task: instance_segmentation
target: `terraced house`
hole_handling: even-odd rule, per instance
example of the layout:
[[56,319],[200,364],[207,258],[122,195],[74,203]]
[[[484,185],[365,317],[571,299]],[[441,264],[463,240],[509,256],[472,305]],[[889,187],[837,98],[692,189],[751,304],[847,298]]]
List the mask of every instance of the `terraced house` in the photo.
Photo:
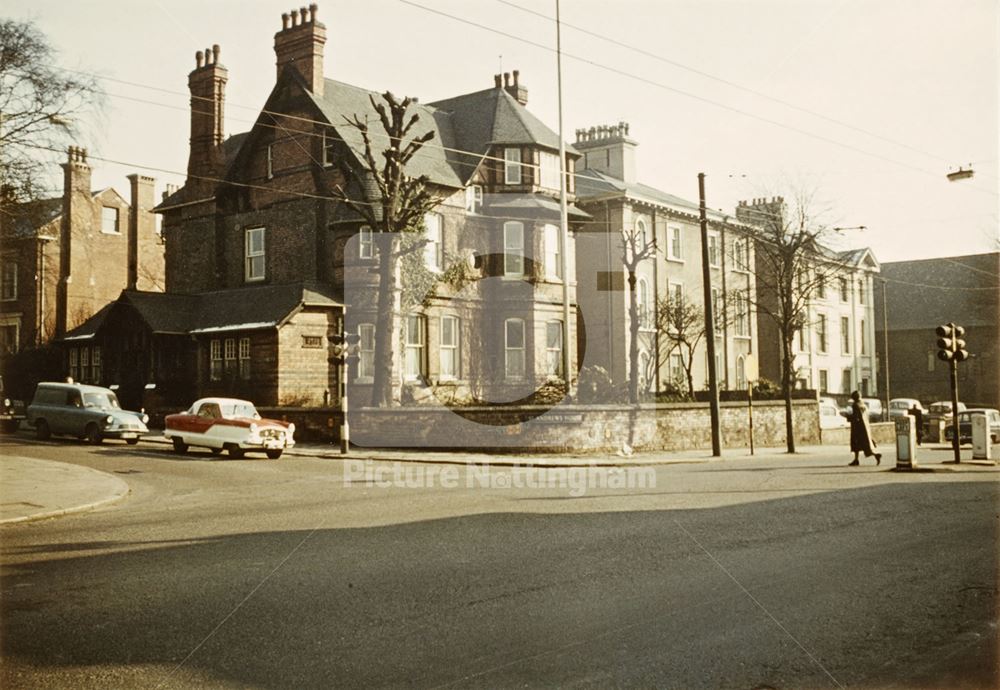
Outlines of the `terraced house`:
[[[278,77],[268,99],[249,132],[224,136],[225,87],[229,76],[217,46],[197,53],[195,68],[190,74],[191,132],[187,181],[158,206],[166,242],[166,296],[124,294],[115,309],[73,335],[96,342],[133,338],[146,357],[141,368],[147,390],[168,391],[176,404],[196,395],[239,391],[262,405],[317,405],[332,402],[340,384],[334,344],[345,326],[360,337],[359,360],[348,369],[348,383],[361,402],[370,394],[374,362],[376,265],[379,259],[371,229],[336,196],[339,187],[362,202],[375,203],[370,185],[350,185],[343,167],[363,168],[364,144],[359,129],[345,122],[350,118],[379,122],[372,103],[382,103],[380,93],[325,77],[323,60],[326,32],[315,5],[285,14],[274,41]],[[413,177],[424,175],[439,204],[426,216],[418,249],[402,261],[401,332],[393,335],[397,397],[411,401],[514,400],[526,397],[546,382],[563,377],[563,280],[569,280],[570,330],[577,328],[574,271],[562,275],[563,255],[573,267],[575,224],[587,216],[570,204],[571,234],[565,247],[558,232],[559,142],[555,133],[526,110],[528,92],[517,71],[495,77],[486,89],[430,103],[414,103],[408,111],[419,117],[413,135],[433,134],[405,171]],[[370,129],[376,158],[389,142],[375,123]],[[260,316],[251,309],[220,309],[211,305],[262,304]],[[566,163],[570,173],[579,154],[568,146]],[[576,365],[575,343],[570,343],[572,372]]]

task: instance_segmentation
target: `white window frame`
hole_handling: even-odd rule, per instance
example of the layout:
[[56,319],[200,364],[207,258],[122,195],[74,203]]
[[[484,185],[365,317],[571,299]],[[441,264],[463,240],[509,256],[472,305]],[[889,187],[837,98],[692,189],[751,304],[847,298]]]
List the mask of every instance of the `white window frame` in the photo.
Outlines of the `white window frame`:
[[[441,315],[439,329],[439,379],[444,380],[456,380],[460,374],[460,346],[460,319],[453,315]],[[446,338],[446,332],[450,331],[450,337]],[[446,323],[451,325],[448,328],[444,327]]]
[[749,251],[746,239],[740,238],[733,241],[734,265],[734,269],[743,272],[747,272],[749,265],[748,257]]
[[[120,209],[115,206],[102,206],[101,227],[101,232],[104,234],[120,234]],[[110,230],[105,227],[108,219],[107,214],[109,211],[114,213],[114,227]]]
[[0,301],[13,301],[17,299],[18,293],[18,264],[14,261],[6,260],[2,262],[2,277],[0,277]]
[[852,333],[850,323],[850,318],[846,316],[841,316],[840,320],[841,336],[841,342],[842,354],[846,355],[851,354],[852,349],[851,347]]
[[274,175],[274,168],[273,145],[270,143],[266,145],[265,154],[265,170],[267,180],[273,179]]
[[638,318],[640,328],[647,328],[651,327],[652,315],[652,311],[650,307],[650,301],[649,284],[645,277],[640,277],[637,282],[637,296]]
[[817,350],[819,354],[827,354],[829,351],[829,324],[826,314],[817,314],[817,327],[816,331],[817,335]]
[[828,370],[824,369],[818,369],[818,382],[820,393],[824,393],[829,392],[829,375]]
[[[245,282],[256,282],[263,281],[266,277],[266,261],[265,228],[262,226],[246,228],[245,233]],[[252,249],[253,243],[253,237],[259,233],[260,242],[260,246],[259,250]],[[256,264],[258,258],[260,264],[258,272]]]
[[560,228],[553,224],[545,224],[544,231],[545,273],[546,277],[552,280],[561,280],[562,277],[561,272],[562,268],[560,250],[561,238]]
[[546,323],[546,374],[551,377],[563,378],[563,322],[560,320],[551,320]]
[[425,264],[428,269],[435,272],[443,271],[444,252],[443,229],[443,216],[438,213],[430,212],[425,214],[424,220],[425,232],[425,241],[424,252]]
[[686,378],[686,373],[684,367],[683,353],[679,352],[674,352],[670,354],[669,361],[670,382],[675,385],[684,385]]
[[359,323],[357,331],[359,335],[359,356],[357,372],[357,376],[359,380],[369,381],[373,379],[374,373],[375,331],[375,325],[371,323]]
[[840,301],[845,304],[850,301],[850,282],[847,278],[841,277],[838,284]]
[[683,261],[683,230],[681,226],[673,225],[668,225],[667,229],[668,237],[668,259],[675,261]]
[[368,225],[364,225],[359,228],[359,259],[374,259],[375,255],[373,230]]
[[735,372],[736,384],[736,390],[746,390],[748,387],[748,383],[746,379],[746,371],[745,358],[743,355],[739,355],[736,360]]
[[226,338],[223,342],[223,347],[224,375],[228,376],[232,376],[237,373],[238,367],[236,338]]
[[[425,374],[426,332],[426,318],[421,314],[407,314],[404,323],[404,381],[412,382],[421,380]],[[417,324],[414,330],[413,324]]]
[[210,340],[209,361],[210,359],[209,375],[211,381],[219,381],[222,379],[223,365],[221,340],[217,339]]
[[[522,278],[525,274],[525,254],[524,250],[525,244],[524,238],[525,234],[524,224],[519,221],[506,221],[503,227],[503,235],[504,277],[511,278]],[[517,242],[511,241],[516,238]]]
[[709,231],[707,236],[708,238],[708,249],[709,265],[714,268],[717,268],[721,266],[720,242],[721,237],[718,231]]
[[335,145],[336,139],[330,135],[328,131],[324,129],[323,131],[322,144],[322,161],[324,167],[332,167],[335,162],[335,158],[333,155],[333,150]]
[[476,184],[467,186],[464,193],[466,194],[465,207],[467,212],[473,214],[478,214],[482,208],[483,200],[483,186]]
[[548,189],[556,190],[560,189],[559,177],[560,173],[559,156],[553,153],[545,151],[539,151],[539,164],[538,168],[539,172],[538,184],[542,187]]
[[750,320],[749,307],[749,299],[745,291],[741,290],[736,292],[735,296],[735,300],[737,312],[736,316],[735,333],[737,337],[749,337],[749,324]]
[[[518,318],[509,318],[504,321],[504,374],[505,380],[512,381],[524,380],[527,372],[526,349],[526,333],[525,320]],[[511,341],[511,327],[517,324],[520,329],[520,342],[515,341],[512,346]]]
[[504,148],[504,178],[505,184],[509,184],[518,185],[522,183],[522,161],[521,150],[518,148]]

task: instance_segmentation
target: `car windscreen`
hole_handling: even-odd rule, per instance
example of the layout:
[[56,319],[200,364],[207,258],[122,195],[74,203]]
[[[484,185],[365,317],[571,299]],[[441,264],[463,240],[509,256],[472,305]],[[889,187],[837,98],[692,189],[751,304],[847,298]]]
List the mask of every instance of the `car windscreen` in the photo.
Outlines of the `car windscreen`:
[[253,404],[224,404],[221,406],[223,416],[227,418],[248,418],[255,419],[260,417]]
[[88,392],[84,394],[84,403],[86,407],[91,407],[99,409],[120,409],[119,403],[115,394],[110,392]]

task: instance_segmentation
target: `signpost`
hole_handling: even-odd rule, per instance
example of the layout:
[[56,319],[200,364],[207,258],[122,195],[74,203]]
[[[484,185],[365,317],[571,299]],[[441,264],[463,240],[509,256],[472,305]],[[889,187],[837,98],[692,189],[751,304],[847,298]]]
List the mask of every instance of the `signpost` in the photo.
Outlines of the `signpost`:
[[755,355],[751,353],[746,356],[744,362],[744,370],[747,382],[748,396],[748,424],[750,455],[754,454],[753,403],[752,404],[753,389],[753,382],[757,380],[759,376],[757,361]]

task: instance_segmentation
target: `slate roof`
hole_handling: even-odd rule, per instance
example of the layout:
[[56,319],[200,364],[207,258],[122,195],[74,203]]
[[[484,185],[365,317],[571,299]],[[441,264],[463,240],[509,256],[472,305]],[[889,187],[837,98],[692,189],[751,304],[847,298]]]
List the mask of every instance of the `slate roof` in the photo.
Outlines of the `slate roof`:
[[194,294],[180,294],[124,290],[116,302],[109,304],[83,324],[66,335],[64,340],[78,340],[92,338],[97,334],[113,308],[130,308],[136,311],[154,334],[191,334],[272,328],[279,325],[300,306],[340,307],[342,303],[327,287],[310,283],[293,283],[291,284],[256,286]]
[[63,201],[62,196],[37,200],[19,204],[14,213],[14,217],[10,227],[12,227],[14,236],[20,238],[35,237],[41,228],[62,215]]
[[[520,218],[526,215],[559,219],[560,209],[559,201],[540,194],[522,194],[516,195],[498,194],[490,195],[487,204],[488,215],[502,218],[507,213]],[[572,204],[568,204],[567,213],[569,217],[581,220],[590,219],[591,215],[579,209]]]
[[[699,215],[699,204],[641,183],[629,183],[597,170],[585,169],[576,173],[576,195],[581,204],[586,204],[589,199],[599,198],[610,195],[622,195],[633,200],[660,205],[688,215]],[[707,209],[707,217],[716,220],[737,223],[735,216],[724,214],[712,209]]]
[[951,321],[966,327],[992,327],[995,331],[1000,320],[1000,253],[994,253],[898,262],[886,262],[881,265],[881,277],[887,280],[888,324],[890,330],[932,329],[941,324]]

